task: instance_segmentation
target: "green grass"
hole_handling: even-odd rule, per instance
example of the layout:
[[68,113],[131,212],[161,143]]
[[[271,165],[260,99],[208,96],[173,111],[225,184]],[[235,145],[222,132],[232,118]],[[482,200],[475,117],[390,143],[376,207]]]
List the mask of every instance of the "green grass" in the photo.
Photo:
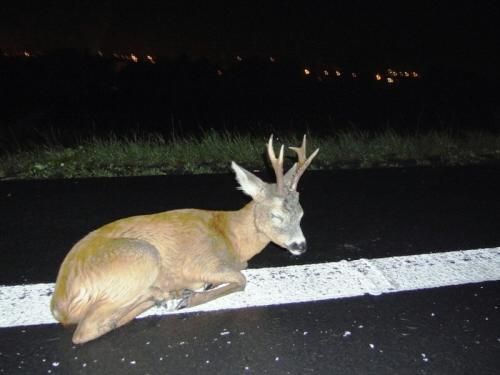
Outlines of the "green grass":
[[[160,134],[138,135],[123,138],[113,135],[103,138],[93,138],[82,140],[72,147],[65,147],[53,141],[24,150],[4,152],[0,154],[0,178],[68,178],[81,177],[157,175],[179,173],[203,173],[228,172],[231,159],[250,169],[264,169],[266,137],[208,131],[201,136],[166,139]],[[500,135],[482,132],[467,132],[456,134],[449,131],[433,131],[421,134],[407,135],[388,130],[376,133],[360,131],[341,132],[327,136],[317,137],[312,133],[308,139],[308,150],[318,147],[322,150],[310,169],[366,168],[377,167],[396,167],[416,165],[461,165],[478,163],[486,161],[500,161]],[[281,142],[288,146],[300,144],[300,135],[288,135],[275,138],[276,150]],[[289,164],[293,161],[293,154],[288,152]]]

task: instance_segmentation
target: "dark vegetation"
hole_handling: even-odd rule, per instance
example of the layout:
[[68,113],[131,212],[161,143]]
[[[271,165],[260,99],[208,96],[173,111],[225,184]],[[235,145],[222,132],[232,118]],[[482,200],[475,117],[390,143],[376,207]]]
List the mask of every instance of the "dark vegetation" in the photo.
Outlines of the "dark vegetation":
[[303,133],[309,134],[312,146],[323,149],[313,168],[361,168],[443,164],[450,165],[490,162],[500,160],[500,102],[495,80],[468,73],[455,72],[442,68],[429,68],[422,71],[409,66],[375,67],[371,71],[350,67],[267,58],[234,58],[222,63],[186,58],[149,60],[143,56],[135,63],[132,56],[102,56],[66,50],[36,56],[0,56],[0,178],[28,178],[73,177],[179,173],[202,173],[227,171],[228,160],[234,158],[250,167],[260,168],[262,146],[270,133],[276,134],[278,141],[290,144],[298,143]]

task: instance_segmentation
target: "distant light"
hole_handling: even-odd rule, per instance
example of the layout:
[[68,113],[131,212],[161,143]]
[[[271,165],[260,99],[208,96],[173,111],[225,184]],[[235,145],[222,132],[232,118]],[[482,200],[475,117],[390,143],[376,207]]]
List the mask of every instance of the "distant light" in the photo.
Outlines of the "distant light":
[[419,76],[420,75],[416,72],[411,72],[412,77],[414,78],[418,78]]
[[338,70],[336,70],[335,73],[337,77],[340,77],[341,76],[341,72]]
[[97,51],[97,54],[101,57],[103,57],[103,55],[102,51],[98,50],[100,51]]
[[269,59],[273,64],[275,62],[275,58],[271,56],[270,55]]
[[219,70],[218,68],[217,73],[218,76],[222,76],[223,74],[223,72],[220,68]]
[[241,62],[243,60],[241,56],[237,55],[239,56],[236,56],[236,59]]
[[411,75],[406,71],[405,70],[404,75],[405,77],[409,77]]
[[135,63],[139,62],[138,61],[138,59],[136,55],[132,53],[131,55],[130,53],[130,59]]
[[151,55],[147,55],[146,57],[149,62],[153,64],[157,63],[156,62],[152,56]]
[[120,58],[119,54],[115,53],[113,53],[113,57],[116,57],[114,58],[119,59]]
[[304,74],[306,75],[310,75],[311,73],[309,69],[307,68],[304,69]]
[[397,72],[389,68],[390,69],[387,69],[388,74],[393,77],[397,77]]
[[357,74],[358,73],[352,72],[351,75],[353,79],[354,77],[354,79],[358,77]]
[[329,71],[328,70],[324,70],[323,73],[325,76],[329,76]]
[[379,81],[383,78],[382,77],[378,72],[375,76],[376,80]]
[[24,51],[24,56],[26,57],[30,57],[31,55],[28,51]]
[[387,77],[387,81],[389,84],[393,84],[394,83],[394,79],[390,77]]

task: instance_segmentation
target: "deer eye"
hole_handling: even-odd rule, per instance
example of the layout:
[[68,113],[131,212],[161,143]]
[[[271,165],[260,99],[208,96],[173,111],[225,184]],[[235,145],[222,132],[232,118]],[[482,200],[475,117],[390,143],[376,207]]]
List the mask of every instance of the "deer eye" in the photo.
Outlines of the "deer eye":
[[281,224],[284,220],[284,218],[280,215],[272,213],[271,212],[271,217],[272,221],[276,224]]

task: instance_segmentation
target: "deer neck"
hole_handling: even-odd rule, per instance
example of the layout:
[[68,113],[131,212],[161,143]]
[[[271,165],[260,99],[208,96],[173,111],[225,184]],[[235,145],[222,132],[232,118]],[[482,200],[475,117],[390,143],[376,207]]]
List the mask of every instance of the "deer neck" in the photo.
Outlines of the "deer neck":
[[256,203],[253,200],[241,209],[237,211],[226,212],[227,218],[227,233],[234,247],[238,251],[241,262],[246,262],[254,256],[262,251],[266,245],[270,242],[269,238],[257,228],[255,221],[255,207]]

